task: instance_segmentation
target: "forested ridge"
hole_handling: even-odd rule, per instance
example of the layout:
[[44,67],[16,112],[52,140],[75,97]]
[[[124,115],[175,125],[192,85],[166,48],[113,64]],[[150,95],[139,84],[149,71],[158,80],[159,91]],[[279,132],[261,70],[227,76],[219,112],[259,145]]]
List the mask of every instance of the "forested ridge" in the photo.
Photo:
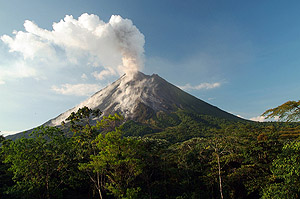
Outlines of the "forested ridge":
[[[38,127],[28,136],[12,141],[1,136],[0,159],[0,198],[30,199],[39,198],[133,198],[151,198],[189,199],[204,198],[230,198],[234,199],[245,198],[299,198],[300,188],[300,142],[298,138],[300,134],[300,126],[298,122],[266,122],[262,123],[246,121],[232,121],[205,115],[201,115],[181,110],[171,114],[160,113],[145,123],[131,121],[123,122],[123,117],[117,114],[102,118],[92,124],[88,118],[101,116],[101,112],[84,107],[77,112],[71,114],[61,128],[44,126]],[[274,116],[279,109],[271,109],[264,114]]]

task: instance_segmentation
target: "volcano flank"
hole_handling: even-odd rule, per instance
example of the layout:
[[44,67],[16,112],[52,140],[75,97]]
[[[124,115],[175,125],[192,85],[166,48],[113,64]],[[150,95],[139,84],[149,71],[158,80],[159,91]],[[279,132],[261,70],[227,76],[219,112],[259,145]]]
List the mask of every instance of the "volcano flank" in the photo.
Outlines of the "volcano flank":
[[117,113],[123,116],[125,121],[136,127],[133,129],[125,124],[127,129],[136,131],[137,125],[141,132],[128,132],[127,135],[138,135],[151,134],[155,132],[160,132],[176,126],[181,125],[182,129],[178,134],[184,134],[187,127],[183,127],[182,122],[187,118],[192,121],[201,129],[208,127],[218,127],[219,123],[229,122],[244,121],[243,119],[226,112],[191,95],[165,80],[156,74],[150,75],[146,75],[141,72],[137,72],[130,75],[124,75],[114,82],[96,93],[89,98],[78,105],[61,114],[55,118],[48,121],[43,125],[52,126],[60,126],[63,121],[72,113],[85,106],[92,109],[100,109],[105,117],[106,115]]
[[203,115],[207,115],[230,120],[241,120],[240,118],[226,112],[199,99],[185,92],[179,88],[171,84],[156,74],[150,76],[146,75],[141,72],[138,72],[132,75],[124,75],[110,85],[96,93],[92,96],[75,107],[63,113],[57,117],[47,122],[46,124],[52,126],[60,125],[72,112],[76,112],[80,108],[86,106],[92,109],[100,109],[103,113],[105,115],[117,113],[121,114],[127,120],[141,121],[145,119],[150,119],[151,117],[159,112],[170,113],[177,111],[179,109],[191,111]]

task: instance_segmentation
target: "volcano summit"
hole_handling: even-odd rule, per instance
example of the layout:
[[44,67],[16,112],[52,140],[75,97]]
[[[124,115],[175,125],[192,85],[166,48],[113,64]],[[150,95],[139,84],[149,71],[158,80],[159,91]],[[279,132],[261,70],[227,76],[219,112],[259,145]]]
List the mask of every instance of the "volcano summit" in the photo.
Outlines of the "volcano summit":
[[[106,115],[117,113],[122,115],[129,123],[134,125],[135,127],[127,126],[130,131],[136,131],[137,128],[144,132],[137,133],[134,135],[141,135],[164,131],[168,128],[179,127],[178,134],[185,134],[188,128],[193,129],[193,137],[198,131],[200,127],[203,131],[208,127],[219,128],[218,123],[241,121],[245,121],[243,119],[226,112],[199,99],[189,94],[165,80],[156,74],[151,75],[146,75],[141,72],[137,72],[129,75],[124,75],[114,82],[96,93],[89,98],[78,105],[61,114],[55,118],[43,124],[49,126],[60,126],[63,121],[72,113],[85,106],[92,109],[99,109]],[[189,121],[193,121],[198,127],[188,127],[185,123],[187,117]],[[7,138],[14,139],[19,138],[21,133],[9,136]],[[173,132],[174,129],[167,129]],[[27,134],[33,130],[28,130]],[[131,132],[127,135],[133,135]]]
[[92,109],[100,109],[103,113],[105,115],[116,113],[120,113],[127,120],[141,121],[143,119],[141,118],[148,119],[159,112],[171,113],[181,109],[195,112],[196,114],[206,115],[232,120],[241,120],[241,119],[201,100],[187,93],[175,86],[171,84],[156,74],[150,76],[146,75],[141,72],[138,72],[132,75],[124,75],[110,85],[101,90],[75,107],[63,113],[57,117],[47,122],[46,125],[57,126],[69,116],[72,112],[76,112],[80,108],[86,106]]

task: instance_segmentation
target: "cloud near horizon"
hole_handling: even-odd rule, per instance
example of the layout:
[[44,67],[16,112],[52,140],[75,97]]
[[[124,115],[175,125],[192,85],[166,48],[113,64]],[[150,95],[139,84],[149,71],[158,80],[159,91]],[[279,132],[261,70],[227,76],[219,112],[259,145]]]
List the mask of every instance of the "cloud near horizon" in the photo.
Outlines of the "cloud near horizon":
[[178,87],[184,90],[207,90],[216,88],[221,86],[221,83],[217,82],[213,83],[202,83],[198,85],[193,86],[189,84],[187,84],[183,86],[180,86]]
[[254,117],[250,118],[250,120],[260,122],[264,122],[265,121],[265,117],[263,116],[256,116],[258,117]]
[[[90,75],[98,80],[103,80],[112,75],[121,75],[125,73],[131,73],[142,69],[144,65],[144,47],[145,41],[144,36],[132,22],[130,19],[125,19],[118,15],[112,15],[110,19],[107,23],[101,20],[97,15],[84,13],[76,19],[71,15],[67,15],[60,21],[52,24],[53,30],[41,29],[37,24],[27,19],[24,24],[25,31],[13,31],[14,36],[2,35],[0,40],[9,47],[9,52],[14,53],[18,59],[31,67],[24,68],[23,73],[27,75],[13,75],[19,71],[11,67],[0,74],[0,80],[1,84],[11,78],[35,77],[38,75],[47,74],[49,68],[65,68],[74,65],[81,67],[86,67],[93,68],[94,72]],[[5,66],[0,65],[0,70]]]
[[88,96],[95,93],[96,92],[100,90],[101,86],[97,84],[64,84],[60,86],[62,87],[53,86],[52,85],[51,90],[59,94],[67,95],[84,96]]
[[249,120],[261,122],[272,121],[279,121],[279,117],[277,116],[273,117],[275,118],[267,119],[263,116],[258,116],[256,117],[249,118],[251,119]]

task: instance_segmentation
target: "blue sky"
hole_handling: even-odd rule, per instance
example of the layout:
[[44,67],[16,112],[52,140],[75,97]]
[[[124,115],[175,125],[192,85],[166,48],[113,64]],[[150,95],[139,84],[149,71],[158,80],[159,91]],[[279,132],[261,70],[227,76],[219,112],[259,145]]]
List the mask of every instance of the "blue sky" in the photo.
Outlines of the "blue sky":
[[[104,24],[109,24],[112,14],[121,16],[110,21],[120,21],[133,30],[134,36],[130,38],[131,45],[144,62],[141,70],[147,74],[157,73],[168,81],[183,88],[193,95],[224,110],[248,119],[257,117],[267,109],[277,106],[289,100],[299,100],[300,81],[298,77],[300,67],[300,3],[296,1],[215,1],[189,0],[185,1],[169,0],[160,1],[122,0],[98,1],[90,0],[56,0],[46,1],[32,0],[22,1],[12,0],[8,1],[0,0],[0,129],[2,133],[16,132],[32,128],[43,123],[78,104],[92,94],[118,78],[123,71],[116,67],[105,67],[113,62],[96,54],[114,52],[115,47],[111,39],[106,47],[106,40],[102,41],[99,51],[94,49],[93,42],[94,37],[82,35],[86,32],[80,32],[81,36],[89,42],[85,49],[89,53],[83,53],[83,49],[77,49],[69,39],[76,38],[76,32],[66,24],[66,15],[72,15],[74,23],[80,23],[79,17],[86,12],[86,21],[98,18]],[[61,24],[60,33],[67,33],[61,37],[52,35],[53,23]],[[34,37],[30,31],[40,31]],[[23,26],[27,19],[27,31]],[[84,91],[80,90],[85,86]]]

